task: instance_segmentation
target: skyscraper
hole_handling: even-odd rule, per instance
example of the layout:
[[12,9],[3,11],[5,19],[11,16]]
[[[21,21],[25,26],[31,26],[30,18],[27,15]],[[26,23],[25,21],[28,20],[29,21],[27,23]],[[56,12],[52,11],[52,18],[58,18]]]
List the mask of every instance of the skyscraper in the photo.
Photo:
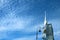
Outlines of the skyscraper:
[[46,19],[46,11],[45,14],[45,18],[44,23],[43,32],[42,39],[45,40],[54,40],[53,30],[52,25],[53,24],[49,24]]

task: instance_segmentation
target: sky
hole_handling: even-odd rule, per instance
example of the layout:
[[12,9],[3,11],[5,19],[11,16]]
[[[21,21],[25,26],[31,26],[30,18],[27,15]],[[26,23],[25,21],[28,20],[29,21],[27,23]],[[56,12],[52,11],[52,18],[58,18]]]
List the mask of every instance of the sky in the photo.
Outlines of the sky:
[[[45,11],[46,11],[46,15],[48,23],[51,23],[53,27],[54,35],[54,39],[56,40],[60,40],[60,0],[0,0],[0,40],[36,40],[36,32],[40,26],[41,29],[44,25],[43,26],[44,20]],[[39,36],[39,40],[42,40],[42,34],[40,31]]]

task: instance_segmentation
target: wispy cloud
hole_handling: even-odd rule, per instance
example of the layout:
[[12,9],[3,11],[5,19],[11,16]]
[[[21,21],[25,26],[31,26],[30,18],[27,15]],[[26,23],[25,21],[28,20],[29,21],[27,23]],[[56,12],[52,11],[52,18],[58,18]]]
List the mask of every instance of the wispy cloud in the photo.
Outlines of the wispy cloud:
[[29,37],[28,37],[16,38],[12,40],[35,40],[36,39],[35,36],[31,36]]
[[23,29],[32,21],[34,20],[31,18],[22,18],[24,17],[20,18],[16,18],[12,17],[12,16],[11,14],[9,18],[7,15],[7,18],[1,19],[0,24],[0,29],[1,27],[0,31],[5,30],[13,30],[17,29],[18,30]]

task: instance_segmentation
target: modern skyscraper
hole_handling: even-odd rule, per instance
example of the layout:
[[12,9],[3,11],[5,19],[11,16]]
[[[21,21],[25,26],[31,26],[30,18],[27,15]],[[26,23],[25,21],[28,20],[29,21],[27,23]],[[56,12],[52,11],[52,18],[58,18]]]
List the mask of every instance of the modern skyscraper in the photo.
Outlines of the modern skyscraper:
[[[42,39],[45,40],[54,40],[54,37],[52,24],[49,24],[46,19],[46,11],[45,14],[44,25],[42,32],[43,33],[42,35]],[[37,30],[36,36],[36,40],[38,40],[38,32],[40,32],[42,31],[40,30],[38,31]]]
[[45,18],[44,23],[43,32],[42,39],[45,40],[54,40],[53,30],[52,25],[52,24],[47,23],[46,16],[46,11],[45,14]]

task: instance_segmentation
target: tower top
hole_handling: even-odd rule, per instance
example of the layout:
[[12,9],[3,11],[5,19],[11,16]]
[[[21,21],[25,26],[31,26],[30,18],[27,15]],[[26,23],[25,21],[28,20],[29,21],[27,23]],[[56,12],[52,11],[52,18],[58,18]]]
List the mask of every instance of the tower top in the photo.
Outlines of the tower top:
[[46,10],[45,12],[44,23],[44,27],[47,23],[46,14]]

